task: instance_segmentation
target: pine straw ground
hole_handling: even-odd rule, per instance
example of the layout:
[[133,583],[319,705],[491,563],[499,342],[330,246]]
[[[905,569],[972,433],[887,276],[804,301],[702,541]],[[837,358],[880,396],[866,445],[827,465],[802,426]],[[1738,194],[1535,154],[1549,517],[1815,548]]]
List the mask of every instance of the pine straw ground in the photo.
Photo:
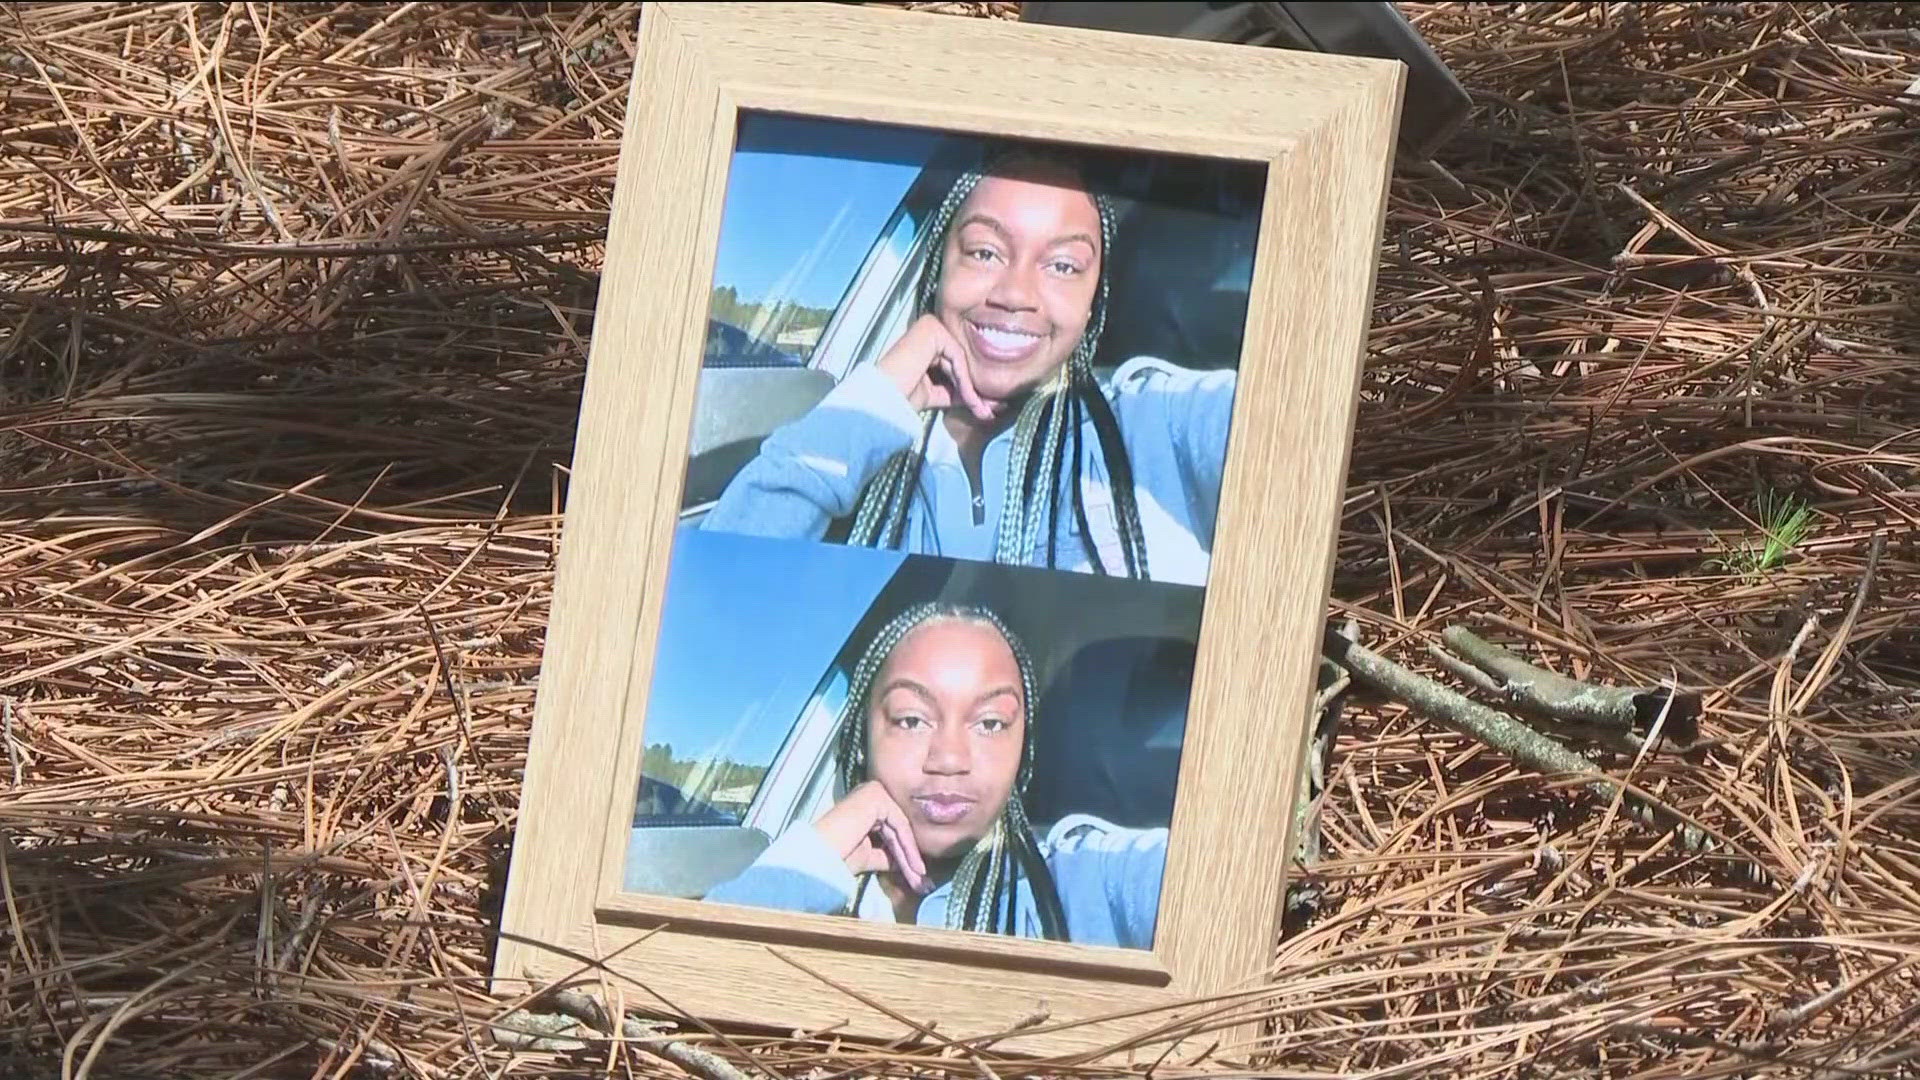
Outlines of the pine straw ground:
[[[629,1045],[514,1055],[486,1038],[486,972],[546,620],[557,525],[633,39],[633,9],[599,4],[17,4],[0,13],[0,698],[4,703],[4,1075],[487,1076],[678,1075],[675,1066]],[[1474,94],[1478,111],[1441,158],[1465,189],[1419,173],[1395,181],[1334,603],[1376,648],[1431,672],[1422,651],[1448,622],[1465,622],[1559,670],[1624,683],[1675,678],[1708,691],[1703,750],[1649,756],[1634,777],[1727,841],[1708,859],[1387,702],[1358,701],[1336,746],[1318,912],[1274,948],[1270,1074],[1294,1076],[1920,1076],[1920,555],[1920,306],[1914,234],[1920,17],[1882,4],[1409,5],[1405,8]],[[776,1075],[1028,1075],[1041,1066],[926,1049],[877,1052],[801,1037],[707,1046]],[[1811,510],[1778,559],[1755,554],[1790,496]],[[1146,1074],[1157,1055],[1053,1065],[1056,1075]],[[1167,1054],[1156,1076],[1207,1068],[1204,1035]]]

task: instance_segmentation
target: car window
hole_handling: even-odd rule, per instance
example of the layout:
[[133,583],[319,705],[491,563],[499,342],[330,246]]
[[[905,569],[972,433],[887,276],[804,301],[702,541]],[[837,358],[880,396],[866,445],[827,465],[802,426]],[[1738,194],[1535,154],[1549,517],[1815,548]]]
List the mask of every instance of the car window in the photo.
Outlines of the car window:
[[675,757],[671,745],[662,743],[646,747],[640,789],[633,822],[636,827],[656,827],[670,825],[740,825],[746,808],[766,772],[765,766],[732,761],[697,758],[689,760]]
[[824,676],[819,687],[801,710],[775,758],[768,776],[746,817],[746,823],[772,836],[778,835],[799,821],[814,819],[829,806],[832,798],[834,739],[850,682],[846,669],[835,663]]
[[[786,549],[787,543],[744,535],[682,528],[671,553],[666,603],[646,708],[641,778],[632,824],[638,828],[707,825],[759,826],[761,819],[778,820],[809,791],[810,773],[827,748],[846,690],[843,645],[907,556],[897,552],[861,552],[861,557],[825,560],[796,575],[791,562],[769,557],[769,548]],[[775,595],[786,598],[805,618],[762,620],[744,627],[736,616]]]
[[910,130],[822,123],[804,118],[749,114],[742,119],[731,164],[709,311],[704,367],[806,366],[828,324],[877,243],[884,243],[900,219],[899,207],[938,142],[938,135]]
[[913,315],[913,299],[926,255],[919,242],[926,215],[925,208],[903,200],[877,237],[839,307],[823,331],[808,362],[840,381],[858,364],[878,358],[906,329]]

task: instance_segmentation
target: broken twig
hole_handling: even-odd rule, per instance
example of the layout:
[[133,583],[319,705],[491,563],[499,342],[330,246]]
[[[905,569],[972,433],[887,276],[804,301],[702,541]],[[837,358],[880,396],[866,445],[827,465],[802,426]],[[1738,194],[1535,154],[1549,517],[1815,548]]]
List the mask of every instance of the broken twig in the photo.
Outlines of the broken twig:
[[1592,776],[1589,788],[1608,800],[1620,795],[1624,808],[1637,820],[1650,827],[1675,829],[1682,849],[1697,853],[1708,849],[1710,841],[1703,831],[1674,811],[1636,793],[1623,790],[1590,761],[1516,719],[1477,702],[1397,664],[1329,629],[1324,636],[1324,654],[1347,669],[1358,681],[1412,706],[1417,712],[1497,749],[1521,765],[1540,772]]
[[1450,626],[1441,634],[1447,646],[1483,674],[1479,677],[1470,676],[1463,664],[1448,663],[1449,670],[1489,692],[1496,693],[1515,706],[1557,721],[1568,728],[1568,734],[1588,736],[1644,734],[1665,711],[1664,730],[1685,746],[1697,740],[1701,700],[1698,693],[1667,687],[1609,687],[1576,680],[1534,665],[1506,649],[1485,640],[1461,626]]

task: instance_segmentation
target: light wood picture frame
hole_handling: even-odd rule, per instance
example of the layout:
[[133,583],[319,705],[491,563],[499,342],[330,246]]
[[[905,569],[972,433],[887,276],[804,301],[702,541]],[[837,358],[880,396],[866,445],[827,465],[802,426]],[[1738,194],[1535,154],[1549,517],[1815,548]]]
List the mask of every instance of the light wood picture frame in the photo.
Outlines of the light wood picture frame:
[[[1251,1038],[1232,1001],[1259,988],[1281,917],[1290,829],[1330,579],[1402,85],[1398,62],[821,4],[645,4],[561,539],[558,570],[493,977],[497,992],[511,996],[556,979],[625,987],[624,998],[720,1025],[832,1031],[851,1038],[900,1039],[931,1023],[942,1039],[1007,1034],[997,1047],[1038,1054],[1077,1054],[1152,1035],[1173,1008],[1219,1016],[1215,1039]],[[1259,164],[1265,183],[1226,454],[1153,948],[1131,950],[793,914],[621,891],[618,832],[631,815],[692,429],[699,362],[736,132],[743,113],[822,118]]]

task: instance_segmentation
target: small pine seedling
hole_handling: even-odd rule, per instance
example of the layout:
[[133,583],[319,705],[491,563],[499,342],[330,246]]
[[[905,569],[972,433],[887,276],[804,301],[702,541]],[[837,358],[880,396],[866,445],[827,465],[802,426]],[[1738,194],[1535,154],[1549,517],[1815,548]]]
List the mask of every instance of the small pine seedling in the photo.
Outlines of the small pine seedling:
[[1761,496],[1757,510],[1762,536],[1759,540],[1749,539],[1742,541],[1738,547],[1726,549],[1722,558],[1713,561],[1722,569],[1749,579],[1761,576],[1781,565],[1811,531],[1814,523],[1813,510],[1793,496],[1782,497],[1770,491]]

